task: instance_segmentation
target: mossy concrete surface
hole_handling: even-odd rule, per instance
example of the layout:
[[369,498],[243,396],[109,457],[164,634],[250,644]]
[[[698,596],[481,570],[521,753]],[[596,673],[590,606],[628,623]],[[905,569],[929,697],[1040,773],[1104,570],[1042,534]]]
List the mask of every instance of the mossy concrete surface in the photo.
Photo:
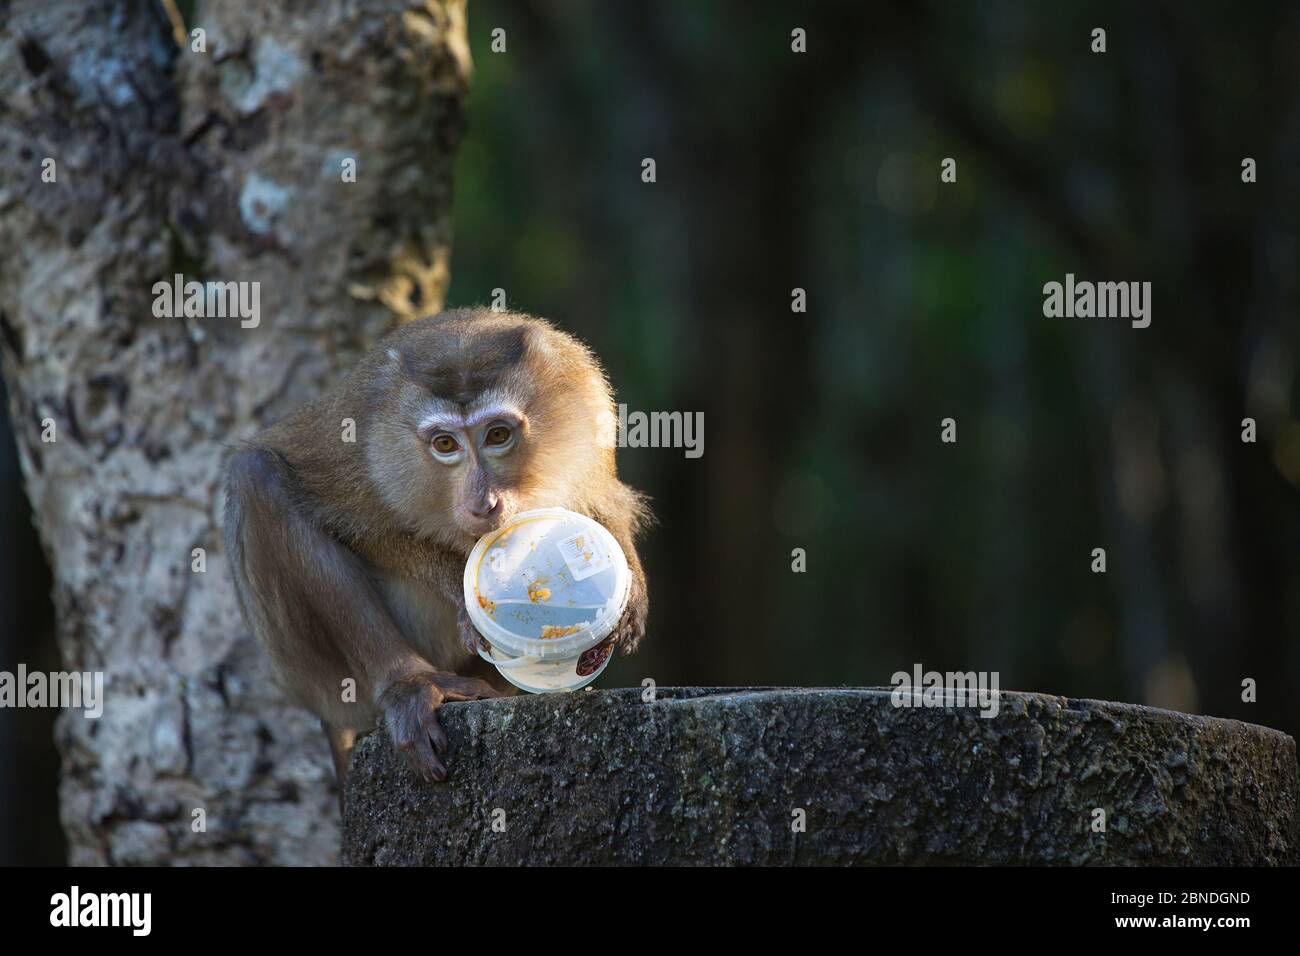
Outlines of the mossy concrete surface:
[[440,712],[451,743],[449,781],[423,785],[409,772],[383,732],[358,744],[348,782],[342,859],[350,865],[586,864],[1113,864],[1238,865],[1293,864],[1297,861],[1297,767],[1294,739],[1257,725],[1121,704],[1004,691],[994,718],[972,708],[898,708],[888,689],[660,688],[649,702],[641,689],[587,691],[448,705]]

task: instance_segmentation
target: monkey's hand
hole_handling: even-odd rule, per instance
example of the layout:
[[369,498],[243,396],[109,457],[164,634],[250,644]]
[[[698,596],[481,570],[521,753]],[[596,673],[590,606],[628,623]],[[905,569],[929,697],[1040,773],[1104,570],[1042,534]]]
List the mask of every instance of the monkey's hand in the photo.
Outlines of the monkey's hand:
[[649,604],[648,599],[648,592],[643,578],[638,574],[633,577],[627,605],[614,631],[615,644],[621,656],[627,656],[634,652],[645,635]]
[[481,680],[438,671],[421,671],[401,678],[388,687],[377,701],[383,714],[384,722],[393,742],[417,776],[426,782],[442,782],[447,776],[445,760],[448,749],[448,739],[435,712],[445,703],[492,698],[500,696],[490,685]]
[[486,649],[489,645],[474,625],[465,607],[461,606],[458,611],[457,618],[458,635],[465,649],[473,656],[478,656],[480,647]]

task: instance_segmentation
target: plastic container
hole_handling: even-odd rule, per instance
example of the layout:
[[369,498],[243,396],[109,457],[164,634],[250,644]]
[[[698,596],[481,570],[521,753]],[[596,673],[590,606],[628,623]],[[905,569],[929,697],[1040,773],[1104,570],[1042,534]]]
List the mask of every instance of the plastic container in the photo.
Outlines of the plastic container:
[[468,615],[486,642],[480,641],[479,654],[515,686],[532,693],[579,689],[595,680],[607,665],[613,651],[613,631],[628,601],[631,575],[624,553],[612,535],[595,520],[559,507],[524,512],[479,540],[471,552],[464,573],[464,591]]

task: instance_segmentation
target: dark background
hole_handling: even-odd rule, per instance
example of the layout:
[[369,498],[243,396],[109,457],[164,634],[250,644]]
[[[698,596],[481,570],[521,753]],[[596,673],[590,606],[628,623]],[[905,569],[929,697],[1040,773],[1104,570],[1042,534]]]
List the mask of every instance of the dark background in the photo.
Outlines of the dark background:
[[[650,634],[639,656],[614,663],[599,683],[882,685],[900,668],[999,671],[1002,688],[1137,702],[1300,730],[1300,430],[1295,370],[1300,344],[1300,7],[1292,3],[1021,4],[531,3],[470,1],[475,74],[457,175],[450,307],[487,302],[499,286],[513,308],[548,317],[593,345],[630,410],[704,412],[705,456],[689,461],[680,449],[621,450],[623,478],[652,495],[659,521],[642,546],[653,595]],[[0,669],[57,667],[48,586],[6,430],[0,445]],[[0,861],[61,861],[51,712],[0,711]],[[1043,318],[1042,285],[1070,273],[1083,280],[1152,282],[1152,327],[1140,330],[1121,320]],[[958,160],[958,183],[939,183],[941,158]],[[942,418],[958,420],[958,444],[939,442]],[[1108,574],[1090,573],[1092,548],[1107,549]],[[808,30],[808,53],[790,52],[792,28]],[[1258,420],[1258,443],[1240,442],[1244,416]],[[1090,53],[1092,28],[1107,29],[1107,53]],[[807,290],[808,313],[791,313],[792,288]],[[507,30],[507,53],[489,52],[493,28]],[[1240,181],[1245,156],[1258,161],[1258,183]],[[791,573],[794,547],[807,549],[808,572]],[[1241,702],[1243,679],[1258,681],[1258,703]],[[641,183],[643,158],[656,159],[658,182]]]

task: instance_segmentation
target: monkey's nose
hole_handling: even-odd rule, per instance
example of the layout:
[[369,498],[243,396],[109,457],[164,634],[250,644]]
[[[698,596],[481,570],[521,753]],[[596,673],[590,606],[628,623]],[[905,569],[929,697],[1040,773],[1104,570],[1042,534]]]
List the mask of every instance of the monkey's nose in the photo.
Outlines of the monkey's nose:
[[470,508],[471,515],[476,518],[487,518],[492,516],[498,509],[500,505],[500,498],[495,494],[489,494],[479,501],[477,505]]

